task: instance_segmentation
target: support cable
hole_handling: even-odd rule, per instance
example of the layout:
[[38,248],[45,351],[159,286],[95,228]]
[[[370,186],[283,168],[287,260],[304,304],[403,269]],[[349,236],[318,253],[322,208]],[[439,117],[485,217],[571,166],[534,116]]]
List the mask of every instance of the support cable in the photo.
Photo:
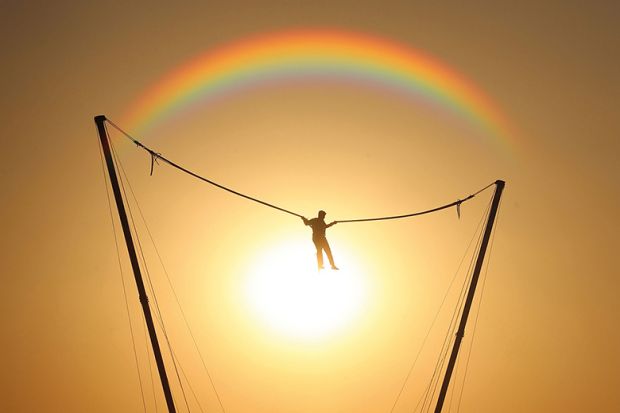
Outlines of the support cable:
[[[457,327],[458,323],[458,313],[464,304],[467,288],[473,270],[475,259],[475,254],[473,254],[467,270],[467,275],[463,281],[461,290],[457,304],[452,314],[450,323],[448,328],[432,375],[422,401],[421,411],[424,411],[426,405],[426,411],[430,411],[432,401],[438,385],[440,378],[439,374],[443,367],[454,335],[454,331]],[[484,231],[480,230],[476,246],[480,245]],[[490,209],[491,201],[489,201],[488,207],[482,217],[482,221],[487,216]],[[419,400],[416,406],[416,411],[420,402]]]
[[[302,218],[303,215],[275,205],[259,199],[242,193],[225,186],[198,174],[168,159],[160,153],[148,147],[132,136],[106,117],[106,122],[131,141],[138,147],[149,153],[151,157],[151,167],[150,172],[152,176],[154,164],[160,160],[177,169],[202,181],[238,196],[258,203],[271,208]],[[422,211],[398,215],[366,218],[337,220],[336,223],[347,223],[377,221],[389,220],[406,218],[428,214],[452,207],[456,207],[458,216],[460,217],[460,208],[461,204],[471,199],[483,191],[494,185],[495,181],[485,187],[473,193],[462,199],[434,208]]]
[[[225,413],[224,407],[211,375],[206,366],[206,363],[197,345],[197,343],[180,303],[162,259],[156,246],[152,235],[143,214],[125,170],[119,159],[113,144],[110,144],[117,168],[122,172],[124,179],[127,183],[130,191],[159,259],[172,291],[194,344],[218,401],[221,411]],[[142,260],[145,270],[146,279],[150,288],[154,300],[156,315],[172,356],[173,365],[179,382],[185,403],[189,410],[188,402],[178,369],[180,369],[187,382],[192,393],[198,404],[201,411],[204,411],[192,387],[185,374],[181,365],[176,366],[179,361],[175,356],[163,319],[157,298],[155,293],[139,236],[136,227],[131,208],[128,204],[128,209]],[[147,149],[151,155],[151,173],[152,175],[154,165],[160,157],[159,154]],[[128,199],[123,181],[121,179],[121,185],[125,198]],[[128,135],[110,121],[107,121],[113,126],[131,139]]]
[[439,375],[448,352],[452,334],[457,325],[455,321],[458,312],[461,307],[466,285],[468,278],[466,278],[463,283],[457,304],[452,314],[448,328],[444,337],[434,369],[426,389],[424,393],[420,397],[413,412],[417,411],[421,401],[420,413],[424,411],[426,405],[426,412],[430,409],[433,395],[436,390],[437,385],[440,378]]
[[433,398],[440,380],[440,373],[442,370],[452,342],[452,338],[458,325],[458,314],[465,300],[467,283],[469,276],[464,280],[457,304],[453,312],[449,326],[443,341],[441,349],[431,380],[431,385],[422,405],[422,411],[428,400],[428,405],[425,410],[429,413]]
[[[172,347],[167,333],[158,302],[151,279],[150,274],[138,232],[136,226],[131,207],[128,201],[127,206],[130,220],[137,242],[137,250],[139,251],[145,271],[145,278],[150,286],[156,313],[158,320],[169,350],[172,354]],[[181,380],[176,360],[172,357],[173,365],[185,404],[189,412],[190,409],[183,384]],[[113,144],[114,143],[110,142],[111,151],[113,156],[113,159],[117,167],[122,173],[124,180],[128,182],[127,176],[123,166],[119,159]],[[119,179],[122,192],[125,199],[128,199],[123,179]]]
[[472,331],[472,337],[468,354],[466,361],[464,374],[457,405],[457,413],[459,413],[468,371],[469,364],[473,347],[473,343],[475,338],[476,329],[478,321],[486,284],[489,266],[492,255],[494,243],[495,235],[499,226],[502,200],[500,198],[495,226],[491,240],[488,257],[481,289],[479,301],[473,328]]
[[[155,408],[155,412],[158,413],[158,406],[154,380],[153,373],[151,354],[152,354],[152,349],[149,342],[148,332],[146,326],[146,322],[144,322],[143,326],[144,339],[145,347],[147,351],[147,356],[149,368],[149,374],[151,385],[151,389]],[[144,316],[142,316],[143,320],[144,321]]]
[[451,317],[450,322],[443,341],[436,364],[427,389],[427,393],[424,395],[424,399],[422,403],[421,411],[424,411],[425,405],[427,413],[430,409],[432,400],[440,378],[440,374],[447,355],[454,331],[457,325],[458,312],[462,306],[466,292],[466,288],[469,277],[466,277],[463,281],[461,291],[459,294],[459,298]]
[[125,285],[123,271],[117,237],[117,233],[112,211],[112,207],[105,169],[104,160],[102,150],[100,145],[98,145],[102,168],[102,171],[104,179],[104,187],[105,185],[110,218],[113,231],[114,238],[117,257],[117,261],[119,266],[121,282],[125,304],[126,311],[132,343],[133,354],[137,372],[143,408],[145,413],[147,411],[144,390],[142,382],[142,377],[140,371],[136,346],[136,341],[130,314],[127,293]]
[[[452,400],[456,387],[456,382],[449,390],[448,413],[451,411]],[[467,285],[471,284],[471,276],[473,276],[474,258],[473,254],[468,270],[468,274],[472,275],[467,277]],[[457,376],[461,362],[461,358],[458,358],[455,366],[454,375]],[[483,219],[488,216],[491,208],[492,200],[489,200],[489,203],[485,212]],[[478,250],[482,241],[483,231],[481,231],[476,248]],[[465,298],[466,294],[464,294],[462,298],[463,300],[459,308],[459,313],[461,313],[463,306],[465,302]],[[430,404],[429,406],[429,412],[430,410]],[[437,386],[439,383],[437,381]],[[456,335],[453,337],[456,338]],[[443,370],[443,363],[442,368]],[[456,329],[456,323],[455,326]]]
[[[140,216],[160,263],[181,314],[203,366],[222,411],[225,413],[224,407],[211,375],[207,367],[203,356],[198,346],[196,339],[190,326],[170,277],[154,239],[142,210],[140,206],[136,195],[121,163],[119,163],[119,168],[122,172],[127,184]],[[191,385],[185,374],[181,365],[179,364],[182,374],[186,379],[193,394],[202,412],[202,407],[199,402]],[[156,301],[154,289],[147,270],[148,279],[151,290]],[[159,316],[162,330],[164,330],[161,314]],[[146,265],[145,259],[142,253],[142,258]],[[157,307],[159,314],[159,308],[156,303]]]
[[[176,359],[182,376],[184,378],[188,385],[189,389],[198,405],[199,409],[202,413],[204,413],[204,410],[201,403],[197,396],[195,391],[188,378],[178,357],[171,347],[170,349],[171,353],[171,354],[174,359]],[[192,411],[188,407],[188,411]]]
[[[215,394],[222,412],[225,413],[225,409],[221,400],[221,398],[216,388],[211,374],[206,365],[206,363],[190,325],[186,315],[181,305],[180,300],[173,285],[169,274],[167,270],[153,236],[147,223],[141,208],[137,200],[137,198],[129,181],[126,176],[131,195],[134,199],[143,223],[160,263],[176,302],[192,341],[195,349],[200,359],[211,386]],[[182,367],[181,370],[184,375]],[[192,390],[190,385],[190,390]]]
[[[454,398],[454,393],[458,391],[456,390],[458,383],[455,383],[455,385],[451,387],[448,391],[446,396],[447,402],[445,403],[447,406],[447,413],[451,413],[452,409],[452,406]],[[457,358],[453,374],[455,378],[458,377],[460,367],[461,367],[462,363],[461,358]]]
[[[175,370],[187,409],[190,410],[184,387],[181,378],[182,374],[201,412],[205,412],[190,381],[187,376],[179,359],[173,349],[163,319],[146,260],[138,232],[135,223],[131,207],[128,204],[128,209],[134,231],[136,235],[137,242],[142,260],[145,270],[145,274],[154,300],[156,312],[158,322],[166,340],[172,359]],[[113,145],[111,145],[117,166],[126,182],[135,204],[155,250],[181,313],[192,338],[194,344],[202,362],[222,410],[225,413],[225,411],[208,369],[198,347],[195,339],[170,278],[156,245],[130,181],[124,168],[120,161]],[[123,180],[121,182],[122,188],[125,198],[128,199]],[[179,369],[181,374],[179,375]]]
[[393,413],[415,366],[430,334],[446,301],[449,293],[460,271],[462,265],[473,242],[476,237],[476,235],[483,225],[485,215],[483,215],[480,220],[469,242],[454,274],[439,306],[429,327],[411,366],[404,380],[389,413]]

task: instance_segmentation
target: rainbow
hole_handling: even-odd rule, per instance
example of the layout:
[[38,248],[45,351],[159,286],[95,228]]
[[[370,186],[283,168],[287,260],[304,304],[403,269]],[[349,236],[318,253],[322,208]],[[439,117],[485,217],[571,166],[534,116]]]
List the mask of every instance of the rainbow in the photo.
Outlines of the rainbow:
[[228,44],[201,55],[172,71],[151,87],[130,106],[123,117],[123,125],[141,137],[160,122],[189,108],[198,103],[213,102],[220,98],[254,87],[282,82],[333,79],[388,89],[392,92],[411,96],[418,101],[426,101],[465,120],[484,132],[489,141],[509,152],[515,147],[513,129],[500,109],[478,88],[469,80],[449,67],[421,51],[384,39],[364,34],[331,30],[298,30],[259,35]]

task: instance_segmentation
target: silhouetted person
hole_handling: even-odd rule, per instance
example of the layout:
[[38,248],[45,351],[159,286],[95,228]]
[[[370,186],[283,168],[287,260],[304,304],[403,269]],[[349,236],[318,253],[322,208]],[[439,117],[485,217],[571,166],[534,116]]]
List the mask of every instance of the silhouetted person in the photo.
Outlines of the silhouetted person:
[[333,270],[338,270],[334,262],[330,247],[326,238],[326,229],[337,223],[336,221],[326,224],[324,220],[326,212],[322,210],[318,212],[318,217],[309,220],[304,217],[302,217],[304,224],[311,227],[313,232],[312,239],[316,248],[317,262],[319,270],[324,268],[323,263],[323,249],[327,255],[328,259]]

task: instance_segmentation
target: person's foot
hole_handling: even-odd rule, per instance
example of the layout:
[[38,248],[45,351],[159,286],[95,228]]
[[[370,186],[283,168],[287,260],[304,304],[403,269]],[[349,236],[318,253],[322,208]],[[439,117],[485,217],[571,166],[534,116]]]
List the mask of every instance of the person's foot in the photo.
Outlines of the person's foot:
[[324,266],[323,265],[319,265],[318,268],[320,270],[324,269]]
[[339,270],[339,268],[334,265],[330,267],[333,269],[331,270]]

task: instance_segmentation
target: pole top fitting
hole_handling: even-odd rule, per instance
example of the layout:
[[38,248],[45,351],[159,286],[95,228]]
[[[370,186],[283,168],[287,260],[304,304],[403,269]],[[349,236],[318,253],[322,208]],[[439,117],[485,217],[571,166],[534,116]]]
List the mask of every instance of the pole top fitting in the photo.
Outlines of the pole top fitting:
[[98,115],[94,117],[95,122],[97,123],[101,123],[107,120],[105,116],[106,115]]

